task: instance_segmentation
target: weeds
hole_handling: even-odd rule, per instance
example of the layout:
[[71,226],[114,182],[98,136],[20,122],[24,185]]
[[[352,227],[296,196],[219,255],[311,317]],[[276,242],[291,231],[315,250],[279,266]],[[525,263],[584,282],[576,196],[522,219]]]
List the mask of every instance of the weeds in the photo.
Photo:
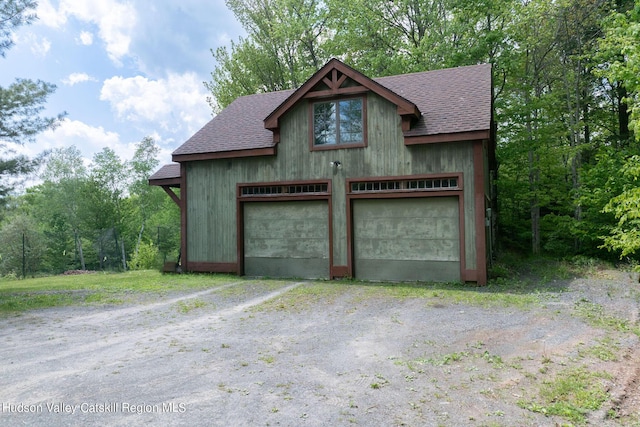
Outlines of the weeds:
[[598,410],[609,397],[606,388],[601,382],[611,378],[609,374],[603,372],[591,371],[585,367],[579,367],[560,372],[554,379],[543,382],[538,393],[538,399],[531,401],[519,400],[518,405],[522,408],[547,415],[556,415],[568,420],[573,423],[584,424],[588,413]]
[[591,326],[611,331],[626,332],[632,332],[640,337],[640,329],[636,326],[632,327],[627,320],[621,319],[606,313],[604,308],[601,305],[593,303],[585,299],[582,299],[574,305],[574,312],[576,316],[581,318],[591,325]]
[[606,337],[597,341],[599,342],[591,347],[579,350],[578,353],[581,357],[593,356],[603,361],[619,361],[618,355],[620,348],[619,344],[615,342],[611,337]]
[[208,303],[204,300],[197,298],[192,299],[180,301],[176,303],[177,309],[181,314],[187,314],[192,311],[206,306]]

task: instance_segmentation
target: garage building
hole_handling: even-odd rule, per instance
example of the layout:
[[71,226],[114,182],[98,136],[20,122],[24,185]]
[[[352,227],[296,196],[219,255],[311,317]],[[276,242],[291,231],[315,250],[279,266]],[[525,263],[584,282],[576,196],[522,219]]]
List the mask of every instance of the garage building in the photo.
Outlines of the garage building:
[[382,281],[467,281],[485,284],[492,250],[495,195],[492,190],[495,167],[495,135],[493,123],[491,66],[486,64],[371,79],[334,58],[297,89],[239,97],[172,153],[173,164],[164,166],[150,178],[150,184],[163,187],[181,208],[181,263],[184,271],[235,273],[241,275],[296,278],[353,278]]

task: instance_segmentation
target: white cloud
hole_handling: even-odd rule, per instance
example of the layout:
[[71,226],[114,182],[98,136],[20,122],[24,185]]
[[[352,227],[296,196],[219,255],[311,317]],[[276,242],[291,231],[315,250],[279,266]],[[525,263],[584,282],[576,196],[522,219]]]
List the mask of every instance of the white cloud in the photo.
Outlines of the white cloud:
[[78,42],[83,45],[86,46],[92,45],[93,41],[93,34],[87,31],[82,31],[79,36],[78,38]]
[[38,136],[35,143],[31,144],[17,145],[9,145],[9,148],[13,148],[17,153],[26,155],[30,157],[35,157],[43,151],[67,147],[74,145],[79,148],[83,156],[85,164],[89,164],[94,155],[105,147],[109,147],[115,151],[121,159],[130,159],[134,153],[134,145],[123,142],[119,134],[115,132],[107,131],[102,126],[96,127],[92,126],[80,121],[75,120],[65,119],[57,129],[53,130],[47,130]]
[[[122,3],[115,0],[61,0],[57,10],[49,1],[45,0],[40,5],[37,12],[40,17],[40,22],[48,26],[59,28],[67,22],[67,18],[71,16],[81,21],[98,25],[98,35],[105,44],[105,48],[110,59],[117,65],[121,65],[121,59],[128,54],[132,36],[137,20],[137,14],[133,5],[129,3]],[[88,37],[81,34],[81,40],[88,41]]]
[[55,28],[59,28],[65,24],[67,20],[66,14],[62,11],[58,10],[53,6],[49,0],[42,0],[38,2],[38,6],[36,12],[39,19],[35,22],[41,24],[51,27]]
[[29,48],[32,53],[37,57],[44,58],[49,53],[51,46],[51,42],[45,37],[40,37],[33,33],[31,32],[25,34],[22,38],[15,37],[15,41],[18,42],[25,43]]
[[209,120],[210,114],[206,101],[207,94],[200,80],[195,73],[187,73],[181,74],[169,73],[167,79],[150,80],[142,76],[138,76],[130,78],[114,77],[105,81],[101,90],[100,99],[109,102],[119,118],[125,120],[142,124],[152,123],[166,131],[193,133]]
[[63,84],[70,86],[72,86],[79,83],[91,81],[97,81],[96,79],[92,77],[85,73],[72,73],[66,78],[62,80]]

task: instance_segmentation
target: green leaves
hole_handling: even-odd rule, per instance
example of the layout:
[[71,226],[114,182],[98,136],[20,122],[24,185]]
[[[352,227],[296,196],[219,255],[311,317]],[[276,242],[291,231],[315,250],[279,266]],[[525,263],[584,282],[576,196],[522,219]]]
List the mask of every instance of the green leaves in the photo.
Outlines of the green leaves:
[[635,130],[636,138],[640,138],[640,100],[638,96],[640,92],[640,5],[636,2],[636,6],[627,12],[614,11],[605,23],[605,36],[600,44],[600,48],[609,54],[610,59],[599,73],[612,81],[620,84],[629,92],[624,100],[631,114],[630,127]]
[[330,33],[327,27],[328,10],[324,2],[317,0],[263,0],[256,2],[241,0],[228,0],[227,5],[234,13],[249,35],[232,43],[230,50],[223,47],[212,53],[217,64],[216,68],[211,74],[212,80],[204,84],[213,96],[207,100],[215,113],[229,104],[237,97],[255,93],[297,88],[329,59],[324,46],[330,38]]
[[619,195],[611,199],[604,207],[603,212],[613,213],[618,222],[612,229],[609,236],[603,236],[604,243],[602,247],[606,248],[610,250],[620,252],[620,258],[636,254],[640,249],[640,155],[635,155],[630,157],[622,170],[622,176],[626,178],[629,183],[625,186],[625,190]]
[[[56,86],[39,80],[23,79],[19,78],[7,87],[0,87],[0,183],[0,204],[12,189],[8,178],[21,175],[31,170],[33,165],[25,156],[20,156],[13,159],[4,157],[9,153],[6,149],[6,142],[21,144],[33,141],[36,134],[48,129],[52,129],[60,123],[66,113],[62,113],[55,117],[44,117],[40,116],[49,95],[55,91]],[[4,57],[6,53],[14,44],[12,34],[19,26],[31,24],[36,18],[35,11],[38,2],[30,0],[3,0],[0,4],[0,57]]]

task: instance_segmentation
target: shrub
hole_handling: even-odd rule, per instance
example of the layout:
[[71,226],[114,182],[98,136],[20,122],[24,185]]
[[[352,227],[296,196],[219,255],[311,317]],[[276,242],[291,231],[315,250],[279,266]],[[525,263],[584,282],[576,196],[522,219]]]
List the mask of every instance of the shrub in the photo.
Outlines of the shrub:
[[129,269],[134,270],[157,269],[161,267],[161,262],[158,249],[152,242],[140,244],[137,253],[133,254],[128,264]]

